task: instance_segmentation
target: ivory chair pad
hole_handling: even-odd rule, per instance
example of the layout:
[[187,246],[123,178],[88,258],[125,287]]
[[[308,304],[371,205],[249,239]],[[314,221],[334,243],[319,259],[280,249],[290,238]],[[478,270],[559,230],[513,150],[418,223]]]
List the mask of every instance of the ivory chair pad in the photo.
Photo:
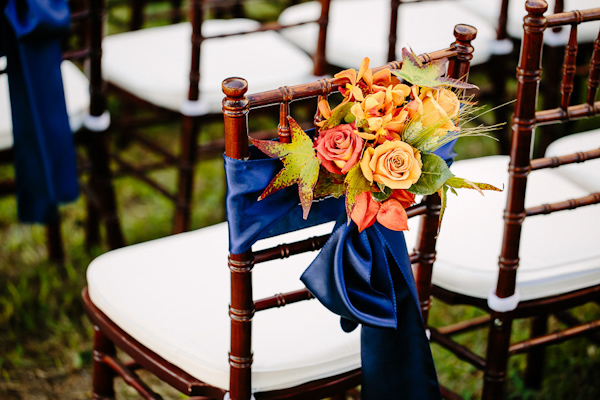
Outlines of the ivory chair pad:
[[[457,0],[460,4],[476,13],[487,20],[491,24],[497,27],[502,0]],[[524,0],[509,0],[507,27],[507,32],[509,36],[515,39],[521,39],[523,36],[523,19],[527,13]],[[589,43],[594,41],[598,34],[600,23],[588,23],[580,26],[578,33],[578,38],[580,43]],[[600,5],[597,0],[564,0],[564,10],[568,11],[580,9],[579,10],[597,7]],[[546,43],[551,45],[558,39],[558,43],[566,44],[568,37],[568,29],[563,29],[563,32],[556,38],[548,39],[549,34],[547,32],[544,39]],[[555,0],[545,0],[548,4],[548,9],[547,14],[552,14],[555,6]]]
[[[89,83],[87,78],[82,71],[69,61],[62,61],[61,68],[65,97],[70,126],[73,132],[78,131],[82,126],[84,117],[88,111],[90,102],[89,95]],[[0,76],[0,150],[5,150],[13,147],[12,121],[9,93],[8,77],[5,73]],[[6,64],[6,57],[0,57],[0,70],[5,68]]]
[[[192,26],[188,22],[107,36],[103,43],[103,70],[105,80],[153,104],[174,111],[179,111],[182,103],[188,97]],[[211,113],[221,112],[223,96],[220,82],[231,76],[242,76],[251,83],[250,92],[257,92],[274,89],[280,86],[304,83],[314,79],[312,60],[309,56],[295,47],[275,31],[266,31],[231,37],[206,40],[202,43],[200,74],[200,98]],[[207,20],[202,25],[204,35],[212,35],[247,31],[261,26],[257,21],[243,19]]]
[[[560,156],[588,150],[600,148],[600,129],[569,135],[552,142],[548,147],[546,151],[546,157]],[[574,164],[566,165],[556,168],[555,171],[590,192],[600,192],[600,159],[588,161],[582,164]]]
[[[227,255],[228,232],[226,222],[213,226],[108,252],[94,260],[88,268],[87,277],[90,297],[95,305],[112,320],[137,340],[164,358],[202,381],[224,389],[229,388],[229,369],[228,358],[230,330],[228,312],[230,297]],[[256,313],[253,322],[253,349],[254,357],[252,381],[254,391],[280,389],[352,370],[360,366],[360,330],[347,334],[340,329],[339,317],[325,309],[316,299]],[[317,253],[308,253],[284,260],[272,261],[258,265],[253,269],[254,298],[258,299],[278,293],[303,288],[298,278]],[[332,231],[332,223],[311,229],[317,235]],[[262,241],[274,245],[283,242],[280,238]],[[308,238],[293,233],[286,237]]]
[[[364,57],[369,57],[372,66],[384,65],[387,61],[390,12],[390,0],[332,0],[330,10],[327,37],[327,59],[329,63],[344,68],[358,68]],[[433,49],[446,47],[456,39],[452,34],[454,26],[459,23],[471,24],[478,29],[477,37],[472,43],[476,50],[473,54],[472,66],[486,62],[490,56],[489,44],[496,36],[494,28],[484,19],[453,1],[436,1],[403,4],[399,9],[397,55],[400,59],[402,48],[409,46],[418,54]],[[312,1],[287,8],[280,14],[279,23],[288,24],[317,19],[320,13],[320,2]],[[308,24],[285,29],[280,32],[301,48],[310,53],[314,52],[318,28],[317,24]]]
[[[531,300],[584,288],[600,283],[600,247],[597,242],[600,235],[600,206],[596,205],[547,215],[532,216],[526,219],[523,226],[517,284],[522,300]],[[485,192],[484,198],[474,190],[460,189],[457,196],[450,193],[438,240],[436,261],[434,265],[433,283],[441,288],[477,298],[487,298],[491,288],[496,285],[503,227],[503,211],[505,207],[506,192]],[[526,196],[526,207],[544,204],[586,195],[589,193],[550,169],[531,172],[528,181],[531,195]],[[450,170],[456,175],[473,181],[490,183],[498,187],[507,187],[508,156],[493,156],[454,162]],[[406,236],[410,247],[414,243],[417,230],[413,228]],[[537,199],[536,193],[543,193],[546,198],[542,201]]]

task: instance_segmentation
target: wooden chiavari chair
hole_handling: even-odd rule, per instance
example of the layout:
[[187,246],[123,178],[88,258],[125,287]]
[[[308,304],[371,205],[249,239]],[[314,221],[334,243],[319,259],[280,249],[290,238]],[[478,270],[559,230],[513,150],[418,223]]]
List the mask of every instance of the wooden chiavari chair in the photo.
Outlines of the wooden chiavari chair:
[[[93,395],[98,398],[114,398],[113,377],[118,374],[148,399],[160,398],[134,372],[140,368],[146,369],[181,392],[194,398],[229,399],[239,400],[287,398],[318,399],[341,393],[360,383],[359,333],[342,334],[338,318],[315,301],[308,301],[312,296],[297,279],[314,257],[310,252],[321,248],[327,240],[333,224],[323,224],[258,241],[250,250],[227,254],[227,242],[237,243],[249,234],[245,231],[237,235],[225,222],[194,231],[131,246],[104,254],[91,263],[87,272],[88,285],[83,292],[85,308],[95,327]],[[270,105],[279,106],[280,120],[277,129],[280,141],[290,142],[288,117],[292,103],[311,98],[324,99],[336,91],[344,78],[328,79],[247,95],[249,85],[243,78],[229,78],[223,82],[224,99],[225,155],[232,162],[243,162],[249,158],[248,134],[251,118],[258,109]],[[407,210],[409,217],[422,216],[419,251],[411,256],[411,262],[427,268],[433,260],[440,206],[439,196],[431,196]],[[467,79],[476,31],[472,26],[458,25],[455,29],[456,40],[449,48],[420,56],[424,63],[444,58],[449,58],[448,76]],[[116,358],[117,347],[134,359],[126,364]],[[247,173],[241,172],[229,178],[244,183]],[[239,220],[247,217],[235,208],[228,211]],[[401,62],[392,62],[381,68],[395,69],[401,67]],[[330,217],[335,220],[343,208],[338,208]],[[228,257],[229,271],[225,266]]]
[[[517,97],[512,124],[511,156],[495,156],[459,161],[451,166],[454,173],[506,187],[503,193],[488,193],[483,201],[465,192],[455,204],[450,197],[442,225],[432,281],[424,280],[421,289],[423,313],[426,319],[431,302],[428,293],[451,305],[471,305],[486,311],[489,315],[445,327],[431,328],[431,339],[483,372],[483,399],[504,399],[508,358],[513,355],[528,353],[528,364],[525,380],[530,387],[540,387],[544,362],[544,347],[590,333],[600,327],[599,320],[583,322],[564,311],[600,299],[600,249],[597,245],[600,211],[597,204],[600,200],[597,181],[589,181],[588,188],[574,177],[573,170],[590,171],[590,166],[575,164],[600,157],[598,149],[560,155],[555,151],[548,158],[531,158],[533,137],[541,126],[594,117],[598,112],[600,104],[596,99],[600,66],[599,38],[590,65],[587,101],[573,106],[572,99],[578,31],[600,19],[600,8],[544,15],[548,4],[541,0],[530,0],[526,2],[527,15],[524,20],[524,32],[517,75]],[[562,95],[559,108],[539,108],[539,89],[542,78],[542,50],[545,34],[559,26],[571,33],[564,57],[562,82],[545,82],[546,85],[560,84]],[[485,358],[453,340],[453,336],[481,327],[488,328],[487,352]],[[531,317],[531,338],[518,342],[510,342],[513,320]],[[548,317],[552,313],[565,328],[548,334]],[[572,146],[564,145],[563,150],[575,150]],[[428,279],[431,271],[425,270]]]
[[[225,3],[232,7],[241,1],[219,2],[208,0],[189,0],[189,22],[149,28],[108,36],[105,41],[103,62],[106,80],[112,92],[132,106],[134,110],[150,111],[150,118],[147,114],[132,120],[128,114],[118,120],[118,135],[132,138],[146,149],[159,156],[158,160],[139,164],[115,152],[114,158],[121,172],[135,177],[151,186],[175,204],[174,233],[189,230],[190,222],[194,169],[199,160],[217,156],[223,152],[224,138],[199,138],[201,126],[206,122],[220,118],[222,96],[219,82],[230,76],[245,76],[255,83],[257,89],[266,89],[280,83],[303,83],[325,74],[324,48],[329,0],[323,0],[323,12],[318,18],[321,31],[313,58],[287,42],[277,31],[282,27],[277,24],[264,24],[247,18],[217,19],[206,18],[214,7],[221,7]],[[182,122],[178,150],[170,151],[150,140],[143,130],[146,126],[174,118]],[[178,167],[178,179],[176,191],[169,190],[167,185],[151,177],[147,172],[166,167]],[[252,0],[244,1],[251,4]]]
[[[106,110],[105,90],[102,78],[101,65],[104,7],[104,0],[70,0],[69,4],[71,11],[71,34],[65,41],[61,69],[70,126],[75,135],[74,141],[85,149],[86,157],[81,159],[78,168],[88,176],[87,180],[81,182],[81,188],[87,196],[86,238],[88,247],[100,243],[100,220],[104,224],[106,231],[106,240],[109,247],[114,249],[124,245],[111,178],[105,141],[105,133],[111,120]],[[6,75],[0,74],[0,90],[3,94],[0,106],[0,162],[4,164],[13,164],[14,158],[10,103],[8,93],[8,80]],[[60,261],[64,259],[64,252],[59,213],[57,209],[57,219],[46,224],[47,247],[50,259]],[[12,177],[0,183],[0,196],[15,195],[16,185]],[[0,59],[0,64],[6,60]]]

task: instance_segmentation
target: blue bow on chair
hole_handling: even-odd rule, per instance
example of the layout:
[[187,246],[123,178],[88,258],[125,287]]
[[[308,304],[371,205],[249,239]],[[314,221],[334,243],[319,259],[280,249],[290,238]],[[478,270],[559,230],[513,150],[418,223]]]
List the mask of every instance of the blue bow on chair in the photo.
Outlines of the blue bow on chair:
[[[231,254],[247,252],[257,240],[278,234],[334,220],[337,222],[330,238],[316,258],[300,278],[313,295],[331,311],[341,316],[343,329],[349,331],[362,324],[361,351],[363,380],[360,398],[368,400],[389,398],[401,394],[403,399],[440,399],[441,395],[433,361],[420,312],[418,297],[403,233],[389,230],[377,223],[360,233],[353,221],[348,224],[343,199],[331,198],[313,203],[308,220],[302,220],[302,211],[295,188],[289,187],[276,192],[257,202],[257,198],[282,166],[280,160],[269,158],[252,147],[250,160],[237,160],[225,157],[225,168],[227,179],[227,204]],[[435,152],[449,163],[455,154],[452,141]]]
[[0,20],[2,35],[1,45],[8,60],[7,70],[9,85],[14,140],[15,168],[19,219],[24,222],[50,222],[56,217],[58,204],[74,200],[78,197],[78,187],[74,144],[67,113],[60,67],[62,60],[60,41],[68,31],[70,23],[70,11],[66,0],[8,0]]

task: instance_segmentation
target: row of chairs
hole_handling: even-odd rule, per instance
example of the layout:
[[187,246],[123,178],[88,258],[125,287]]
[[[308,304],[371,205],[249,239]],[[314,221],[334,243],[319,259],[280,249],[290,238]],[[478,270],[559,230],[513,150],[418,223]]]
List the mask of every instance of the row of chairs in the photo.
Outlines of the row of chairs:
[[[545,346],[600,329],[600,321],[579,321],[564,310],[600,299],[600,250],[594,241],[599,232],[597,159],[599,155],[600,132],[593,131],[554,141],[543,158],[531,158],[534,134],[544,133],[537,127],[596,117],[600,104],[596,99],[600,78],[600,8],[549,14],[544,0],[528,0],[520,53],[510,155],[485,157],[453,163],[453,173],[505,187],[503,193],[480,196],[463,193],[450,201],[437,239],[440,199],[434,194],[407,211],[410,217],[421,215],[419,223],[414,217],[405,241],[416,250],[412,256],[423,318],[427,324],[433,296],[449,304],[468,304],[487,312],[488,316],[446,327],[429,327],[432,341],[446,347],[483,372],[483,399],[504,399],[508,356],[529,352],[528,376],[532,385],[540,384]],[[191,398],[235,399],[318,398],[341,396],[360,382],[359,334],[341,334],[336,317],[321,308],[301,286],[298,277],[313,257],[305,252],[321,248],[332,224],[287,233],[256,243],[252,250],[227,256],[228,229],[226,223],[110,252],[96,259],[88,269],[88,285],[83,294],[86,309],[95,326],[94,367],[94,397],[113,398],[113,378],[117,373],[148,399],[160,398],[134,372],[143,367]],[[286,120],[292,103],[304,99],[324,99],[336,91],[340,80],[326,79],[248,95],[249,83],[239,77],[224,80],[225,155],[242,161],[248,157],[248,122],[258,109],[272,104],[282,111],[277,131],[282,142],[290,136]],[[558,27],[570,31],[559,83],[544,80],[547,85],[560,85],[560,106],[546,109],[539,102],[542,65],[557,59],[542,59],[543,39]],[[420,56],[425,63],[445,57],[450,58],[448,76],[467,79],[477,30],[459,24],[454,30],[456,41],[448,48]],[[572,97],[579,32],[591,25],[596,29],[595,50],[588,65],[587,96],[581,104]],[[487,353],[484,357],[453,341],[453,336],[478,328],[488,329]],[[510,342],[514,319],[533,318],[531,338],[520,342]],[[557,332],[547,333],[548,315],[553,314],[568,327]],[[116,347],[124,351],[135,360],[126,364],[117,359]],[[455,400],[459,395],[442,387],[443,397]],[[382,68],[398,68],[401,64],[393,61]],[[224,267],[227,258],[230,274]]]
[[[223,139],[199,138],[202,125],[211,120],[220,119],[221,97],[219,82],[230,76],[244,76],[251,82],[253,91],[262,91],[277,86],[303,83],[338,69],[356,66],[365,55],[376,65],[396,58],[396,54],[407,42],[417,51],[445,46],[452,41],[451,35],[437,32],[450,32],[455,23],[469,23],[479,28],[479,36],[474,45],[479,49],[473,64],[485,64],[490,58],[490,47],[495,38],[494,28],[476,14],[453,1],[409,2],[382,0],[363,1],[345,0],[299,2],[295,1],[280,2],[286,7],[276,23],[263,24],[244,17],[244,10],[252,10],[258,1],[169,1],[168,26],[151,27],[154,1],[108,2],[111,7],[128,7],[130,17],[129,32],[108,35],[100,42],[89,39],[103,36],[102,27],[88,23],[84,20],[106,8],[103,0],[72,0],[71,5],[76,19],[83,19],[84,29],[78,29],[74,24],[73,34],[81,38],[86,51],[75,53],[84,58],[91,54],[98,54],[88,62],[92,75],[86,76],[66,60],[63,66],[67,103],[73,131],[80,132],[84,115],[89,108],[88,88],[93,81],[95,97],[93,107],[101,116],[106,110],[106,95],[119,98],[117,110],[113,113],[111,130],[118,138],[118,143],[136,142],[157,156],[146,162],[125,158],[119,148],[89,151],[93,162],[83,162],[80,169],[94,171],[92,182],[107,182],[107,159],[117,164],[113,176],[130,175],[149,185],[175,205],[173,233],[190,230],[194,167],[199,160],[217,156],[223,151]],[[92,196],[87,230],[88,244],[93,246],[99,239],[97,215],[102,215],[106,223],[109,248],[116,248],[125,244],[117,216],[115,197],[106,183],[98,183],[96,191],[87,190]],[[151,140],[144,132],[149,125],[172,120],[182,121],[177,149],[171,151]],[[3,102],[2,107],[1,158],[4,163],[12,163],[12,140],[6,75],[2,77]],[[60,260],[64,257],[59,218],[47,225],[50,259]],[[178,175],[175,192],[153,177],[152,172],[166,167],[177,167]],[[369,24],[368,34],[359,29],[347,29],[347,23],[362,26],[362,8],[366,6],[379,22]],[[437,29],[421,30],[415,16],[425,14],[434,21]],[[12,179],[2,184],[2,196],[14,193],[15,185]],[[98,136],[101,143],[103,134],[90,135],[85,128],[76,140]],[[229,11],[234,19],[213,19]],[[109,157],[100,156],[108,150]]]
[[[414,263],[424,317],[431,305],[430,293],[449,303],[470,304],[490,312],[490,317],[452,327],[432,329],[432,340],[450,348],[485,372],[484,398],[501,398],[508,355],[533,349],[532,368],[539,371],[541,347],[598,328],[598,322],[583,323],[562,333],[544,334],[546,314],[598,298],[597,252],[594,245],[594,207],[573,211],[561,219],[534,217],[537,226],[525,224],[528,239],[520,237],[523,218],[598,203],[598,194],[586,196],[584,191],[597,191],[594,169],[566,166],[551,172],[540,171],[540,180],[528,179],[529,171],[597,158],[598,150],[559,157],[562,149],[577,153],[581,138],[597,147],[597,133],[565,139],[548,148],[549,159],[529,160],[533,127],[595,115],[600,107],[595,101],[600,57],[595,51],[589,70],[588,97],[584,105],[570,106],[579,34],[600,17],[599,9],[542,16],[547,7],[546,2],[529,0],[522,44],[510,157],[496,157],[455,163],[453,169],[459,176],[481,171],[481,180],[506,179],[506,190],[496,198],[490,194],[480,201],[463,194],[449,206],[436,251],[435,228],[439,199],[432,195],[408,213],[412,216],[424,214],[420,228],[410,230],[406,242],[415,244]],[[252,264],[322,245],[323,238],[271,250],[263,249],[285,240],[298,241],[304,233],[291,233],[289,238],[278,238],[249,254],[230,255],[232,285],[230,309],[231,343],[227,318],[228,278],[222,265],[226,256],[227,226],[220,225],[107,253],[90,265],[84,301],[96,328],[94,364],[94,393],[99,398],[113,397],[112,380],[115,373],[121,374],[147,398],[159,398],[136,377],[134,370],[143,366],[187,395],[219,398],[229,392],[232,399],[265,398],[318,398],[342,392],[358,384],[360,373],[356,334],[342,334],[337,328],[337,321],[315,302],[303,302],[280,310],[272,308],[311,296],[299,287],[297,277],[310,260],[310,254],[293,263],[289,260],[265,264],[255,271],[255,288],[250,287]],[[167,163],[180,163],[180,196],[171,196],[177,203],[176,231],[189,230],[190,190],[197,155],[206,153],[196,147],[198,127],[204,116],[220,112],[209,106],[211,88],[198,87],[201,69],[200,45],[205,39],[198,30],[204,11],[200,1],[191,1],[191,24],[166,26],[143,35],[133,32],[104,39],[104,75],[115,92],[183,116],[181,157],[164,153]],[[213,147],[242,160],[246,155],[246,103],[251,110],[270,105],[281,108],[280,136],[286,136],[290,103],[304,98],[325,97],[337,88],[336,80],[326,79],[298,86],[293,78],[275,76],[259,69],[257,75],[229,72],[247,78],[253,92],[268,90],[251,96],[243,79],[227,80],[223,87],[225,94],[225,141]],[[540,72],[542,38],[559,28],[570,31],[562,82],[562,95],[559,108],[536,112]],[[89,203],[100,208],[114,249],[124,244],[116,216],[103,130],[97,129],[86,139],[97,147],[90,149],[93,192],[102,197]],[[362,41],[342,37],[335,43],[334,19],[358,1],[321,1],[317,40],[314,75],[324,74],[335,53]],[[453,77],[466,77],[471,61],[477,62],[480,46],[485,57],[485,46],[475,43],[475,53],[469,43],[477,36],[469,27],[454,29],[456,43],[447,49],[424,56],[425,61],[449,56],[456,67],[448,72]],[[172,78],[151,74],[187,52],[178,36],[192,36],[189,82],[183,68],[183,80],[162,83],[163,92],[158,96],[144,92],[152,81]],[[282,37],[244,19],[232,28],[215,20],[214,41],[234,41],[236,30],[245,25],[250,32],[238,37],[264,36],[263,48],[274,49]],[[487,360],[451,343],[448,337],[479,326],[490,326]],[[92,116],[101,117],[105,110],[103,86],[99,83],[99,41],[88,40],[91,67],[91,85],[101,101],[89,109]],[[539,338],[509,346],[512,320],[540,312],[532,333]],[[558,203],[525,209],[525,184],[530,192],[538,186],[554,195],[549,201]],[[174,55],[145,58],[140,51],[167,38],[164,50]],[[309,24],[288,29],[287,40],[310,37]],[[135,363],[124,364],[115,357],[115,345],[134,357]],[[98,1],[90,0],[90,13],[74,14],[96,18],[102,15]],[[289,7],[274,28],[279,31],[284,24],[295,24]],[[464,257],[464,242],[477,243],[475,254]],[[307,235],[324,235],[330,227],[317,227]],[[447,39],[441,44],[424,43],[422,48],[446,48]],[[566,242],[557,232],[573,225]],[[486,24],[473,24],[479,28],[477,38],[485,37]],[[451,11],[440,0],[432,9]],[[317,8],[309,2],[297,5],[310,11]],[[131,125],[116,124],[124,132],[133,132]],[[118,53],[120,39],[132,41]],[[253,361],[249,331],[254,328],[252,347],[256,353]],[[127,57],[131,63],[143,60],[137,69],[131,69]],[[465,224],[465,215],[472,215],[473,226]],[[248,56],[238,63],[224,63],[233,67],[253,58]],[[498,218],[506,204],[505,224]],[[579,199],[562,202],[565,193]],[[281,62],[290,61],[281,51],[277,52]],[[110,52],[116,55],[111,76]],[[210,51],[209,40],[202,45],[202,51]],[[183,97],[167,95],[183,89]],[[515,294],[516,285],[522,290],[520,301]],[[539,198],[528,194],[527,205]],[[252,326],[254,311],[269,310],[258,314]],[[224,354],[231,344],[229,362]],[[117,161],[120,166],[132,171],[126,163]],[[495,266],[500,253],[500,274]],[[574,254],[579,259],[568,269]],[[271,296],[280,289],[288,294]],[[359,8],[353,15],[367,15]],[[366,2],[376,9],[377,0]],[[456,395],[443,389],[449,399]],[[340,55],[339,63],[351,58]],[[411,9],[406,3],[400,11]],[[482,246],[481,237],[489,238]]]
[[[130,32],[108,35],[92,54],[102,48],[102,59],[93,60],[95,74],[104,78],[110,92],[122,100],[111,125],[120,143],[134,141],[158,156],[147,162],[128,159],[117,149],[108,153],[119,168],[112,175],[131,175],[149,185],[174,204],[173,233],[190,230],[195,165],[200,160],[217,156],[223,151],[223,138],[199,138],[204,123],[220,118],[221,100],[219,82],[229,76],[243,76],[251,82],[253,91],[263,91],[276,86],[302,83],[340,68],[356,67],[368,55],[376,66],[395,59],[400,49],[409,45],[417,52],[446,46],[453,38],[439,32],[450,32],[455,23],[466,23],[477,27],[479,32],[473,46],[478,49],[471,65],[487,69],[495,86],[491,97],[496,105],[506,102],[507,55],[512,49],[510,38],[520,37],[514,26],[524,12],[517,1],[501,1],[491,7],[477,7],[467,1],[342,0],[297,2],[287,1],[277,23],[262,24],[242,16],[256,4],[256,0],[238,1],[171,1],[168,20],[174,24],[143,29],[153,2],[137,0],[123,4],[130,8]],[[82,113],[87,110],[86,81],[82,73],[65,62],[66,95],[74,131],[78,131]],[[110,190],[98,190],[93,203],[102,209],[108,232],[109,248],[121,247],[125,242],[116,214],[116,204]],[[181,126],[177,149],[168,150],[144,134],[146,127],[167,120],[180,120]],[[12,160],[10,114],[6,93],[2,112],[6,114],[1,134],[2,160]],[[52,259],[64,258],[59,222],[48,223],[49,253]],[[177,167],[178,175],[175,193],[152,176],[152,172],[166,167]],[[88,235],[90,245],[98,242],[98,220],[90,212]],[[98,156],[90,170],[106,175],[105,157]],[[92,1],[73,1],[73,9],[90,9]],[[207,15],[222,15],[228,9],[235,19],[206,19]],[[425,15],[435,29],[422,29],[419,15]],[[509,107],[503,107],[497,114],[499,123],[507,119]],[[13,181],[3,184],[2,194],[14,193]],[[78,34],[102,36],[102,32],[91,32],[92,24],[86,30],[73,31]],[[365,6],[376,21],[362,21]],[[591,30],[584,30],[582,41],[588,44]],[[502,153],[508,153],[507,141],[501,136]],[[348,29],[347,26],[364,26],[368,22],[369,29]],[[189,21],[179,23],[188,10]],[[567,2],[566,7],[586,8]],[[116,8],[121,3],[114,1],[108,4]],[[555,10],[565,6],[560,2],[556,2]],[[104,9],[102,1],[94,9]],[[109,175],[94,181],[107,181]],[[99,96],[104,98],[107,94],[103,89]],[[91,150],[92,156],[103,153]]]

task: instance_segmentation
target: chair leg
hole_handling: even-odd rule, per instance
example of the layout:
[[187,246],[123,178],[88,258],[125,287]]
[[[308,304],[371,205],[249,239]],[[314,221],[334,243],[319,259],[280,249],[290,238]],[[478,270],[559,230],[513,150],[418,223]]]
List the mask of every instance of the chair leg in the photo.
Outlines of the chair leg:
[[54,220],[46,224],[46,235],[48,254],[49,259],[54,262],[60,263],[64,262],[65,258],[61,229],[60,216],[58,210],[56,210],[56,216]]
[[92,384],[93,386],[92,399],[95,400],[115,399],[114,382],[114,372],[103,360],[105,356],[114,356],[116,352],[114,344],[103,334],[97,326],[94,326],[94,339],[93,362],[93,369]]
[[509,354],[508,353],[512,324],[512,317],[504,313],[495,313],[492,318],[489,332],[486,356],[486,363],[484,373],[484,381],[482,397],[483,400],[499,400],[504,399],[505,386],[506,382],[506,374]]
[[[543,377],[543,369],[545,362],[545,349],[542,347],[534,347],[529,352],[527,358],[527,365],[525,375],[525,383],[527,387],[538,390],[541,388]],[[531,337],[533,338],[541,336],[547,333],[548,319],[548,315],[541,315],[543,316],[534,317],[531,322]]]
[[193,194],[194,167],[197,159],[197,141],[199,133],[199,118],[189,117],[184,117],[183,121],[180,148],[180,155],[178,171],[178,184],[174,220],[173,233],[180,233],[190,230],[191,210],[191,205]]
[[100,221],[97,208],[94,207],[92,200],[88,198],[86,201],[86,210],[85,233],[85,246],[88,251],[93,247],[100,245],[101,238],[100,237]]
[[106,239],[111,250],[125,246],[125,242],[117,212],[116,196],[112,182],[112,176],[109,165],[109,160],[105,132],[88,132],[87,145],[88,155],[92,164],[92,170],[90,180],[91,188],[97,210],[92,207],[88,207],[88,218],[98,218],[98,216],[90,214],[95,211],[99,213],[106,229]]

